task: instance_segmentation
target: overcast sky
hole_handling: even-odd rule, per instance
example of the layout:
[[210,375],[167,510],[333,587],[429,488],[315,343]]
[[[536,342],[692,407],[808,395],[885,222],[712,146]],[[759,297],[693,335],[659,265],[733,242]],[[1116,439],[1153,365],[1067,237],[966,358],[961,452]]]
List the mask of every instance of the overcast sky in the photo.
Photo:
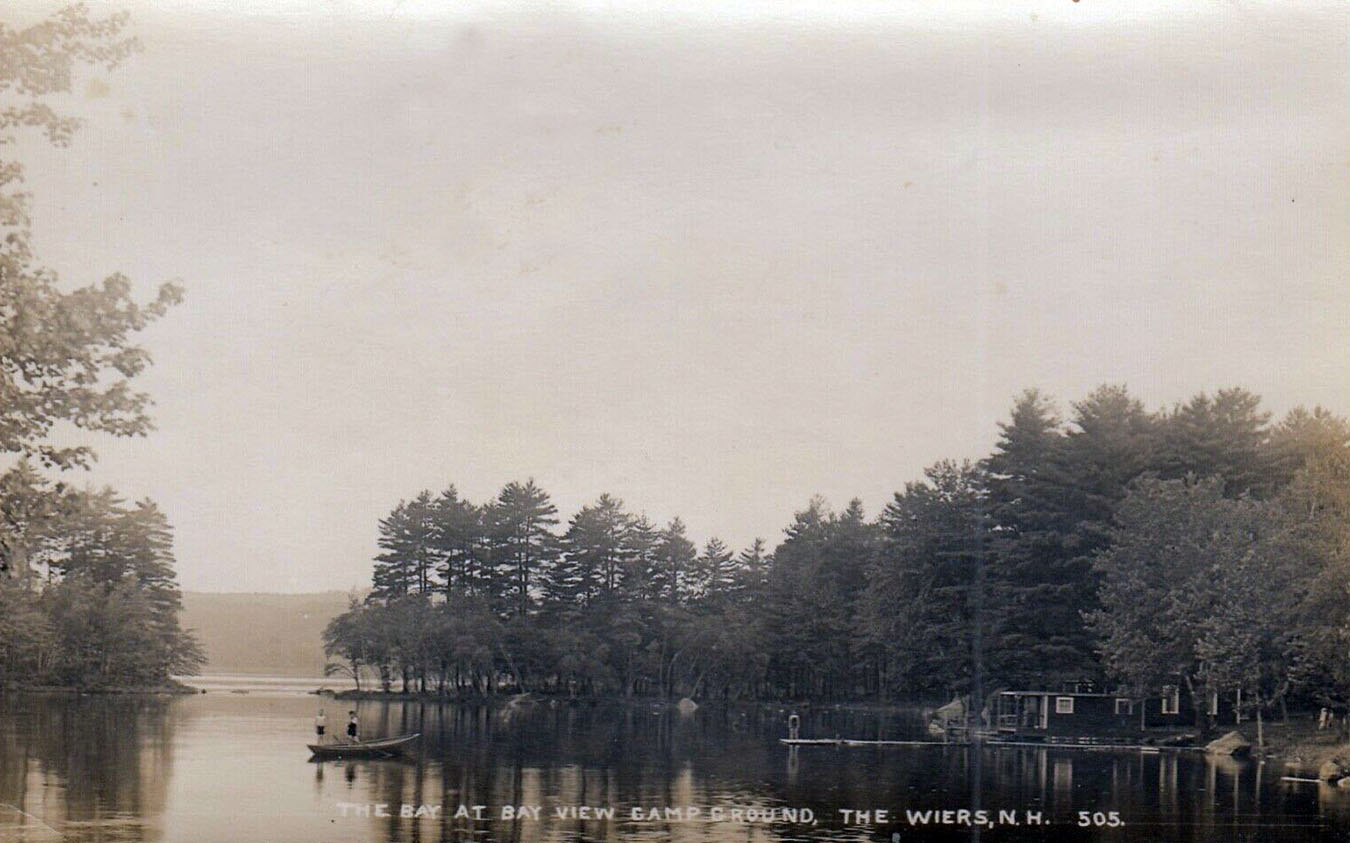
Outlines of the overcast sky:
[[[419,2],[233,2],[229,13],[194,2],[129,4],[144,50],[119,70],[86,75],[68,106],[87,122],[68,150],[25,145],[39,256],[73,286],[122,270],[148,294],[159,281],[181,277],[187,300],[143,337],[157,361],[141,385],[155,395],[158,431],[145,440],[99,442],[102,460],[88,480],[159,501],[175,526],[183,587],[213,591],[345,589],[367,583],[379,519],[402,498],[452,483],[475,501],[532,475],[566,515],[606,491],[659,522],[680,514],[696,539],[778,540],[792,513],[818,492],[838,506],[859,495],[871,514],[934,460],[985,455],[1016,392],[1036,385],[1067,404],[1102,382],[1124,382],[1152,407],[1232,384],[1257,390],[1277,414],[1303,402],[1350,415],[1350,7],[1344,3],[1172,2],[823,3],[513,4]],[[57,5],[19,0],[18,23]]]

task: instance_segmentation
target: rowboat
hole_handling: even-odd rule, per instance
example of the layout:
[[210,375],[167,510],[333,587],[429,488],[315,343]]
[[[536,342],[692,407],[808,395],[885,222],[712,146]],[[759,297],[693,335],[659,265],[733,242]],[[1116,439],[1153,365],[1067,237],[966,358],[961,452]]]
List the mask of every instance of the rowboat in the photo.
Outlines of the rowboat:
[[391,756],[399,754],[403,747],[420,737],[420,733],[356,742],[344,741],[327,744],[311,744],[307,745],[315,757],[326,758],[342,758]]

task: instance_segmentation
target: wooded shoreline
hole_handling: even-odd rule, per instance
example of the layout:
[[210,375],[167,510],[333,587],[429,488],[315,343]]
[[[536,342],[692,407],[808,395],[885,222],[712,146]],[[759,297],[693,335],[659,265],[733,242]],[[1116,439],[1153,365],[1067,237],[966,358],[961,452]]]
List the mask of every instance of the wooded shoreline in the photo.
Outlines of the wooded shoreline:
[[739,554],[714,536],[698,546],[678,516],[661,527],[606,493],[564,521],[547,492],[533,480],[507,483],[496,497],[480,503],[464,499],[454,485],[402,501],[381,522],[370,593],[328,624],[323,637],[329,672],[351,677],[360,688],[454,697],[502,690],[582,697],[717,700],[949,699],[1001,687],[1041,693],[1080,687],[1161,708],[1157,715],[1204,729],[1246,720],[1267,721],[1290,706],[1350,715],[1350,665],[1342,642],[1350,632],[1350,604],[1343,589],[1350,563],[1350,423],[1323,410],[1296,408],[1275,424],[1253,393],[1234,387],[1151,412],[1123,386],[1105,384],[1073,404],[1067,419],[1044,394],[1031,389],[1015,400],[992,453],[978,462],[938,461],[870,519],[857,498],[839,511],[817,496],[793,516],[776,547],[757,540]]
[[168,696],[193,696],[206,692],[180,682],[172,681],[164,685],[136,686],[87,686],[38,684],[15,682],[0,684],[0,695],[15,693],[41,695],[69,695],[82,696],[87,695]]

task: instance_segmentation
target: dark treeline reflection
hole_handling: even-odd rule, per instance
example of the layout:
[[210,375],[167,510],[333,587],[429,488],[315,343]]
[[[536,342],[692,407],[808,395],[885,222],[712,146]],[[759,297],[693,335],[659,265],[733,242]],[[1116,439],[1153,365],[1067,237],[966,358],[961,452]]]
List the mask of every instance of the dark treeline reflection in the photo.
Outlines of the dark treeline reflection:
[[142,827],[142,818],[156,816],[164,810],[171,771],[172,720],[169,716],[170,700],[141,697],[79,697],[67,695],[0,694],[0,800],[8,809],[0,822],[18,822],[23,811],[62,831],[68,839],[105,839],[146,839],[154,836],[153,829]]
[[[1168,752],[1088,752],[1062,748],[872,747],[786,747],[778,743],[791,710],[801,714],[803,734],[903,740],[923,735],[922,712],[707,705],[688,715],[655,705],[533,703],[513,706],[364,701],[356,705],[364,728],[373,734],[421,731],[419,747],[402,760],[311,762],[304,747],[317,701],[300,695],[214,694],[170,700],[10,696],[0,703],[0,840],[369,841],[691,841],[888,840],[895,830],[906,840],[977,840],[976,830],[957,826],[912,828],[904,812],[973,808],[1039,813],[1050,826],[983,828],[981,840],[1226,841],[1332,841],[1345,839],[1347,795],[1325,786],[1281,782],[1284,766]],[[839,809],[891,810],[892,823],[846,826]],[[1124,828],[1077,829],[1080,812],[1119,812]],[[797,822],[778,814],[769,821],[732,820],[730,810],[796,810]],[[612,809],[610,817],[557,816],[558,808]],[[504,818],[504,807],[539,806],[538,819]],[[482,819],[455,818],[458,806],[482,806]],[[400,816],[403,805],[425,808],[423,817]],[[720,805],[729,815],[712,822],[707,812]],[[667,819],[666,809],[687,813]]]
[[[1322,814],[1340,822],[1332,793],[1278,781],[1279,772],[1253,763],[1174,753],[1093,753],[1064,749],[986,748],[978,757],[967,747],[781,747],[785,712],[771,708],[701,709],[691,717],[643,706],[534,706],[508,713],[482,706],[365,703],[362,718],[391,731],[422,731],[427,737],[420,760],[320,764],[314,775],[321,788],[337,780],[351,802],[441,806],[437,816],[420,820],[398,816],[359,818],[388,840],[750,840],[888,839],[891,829],[904,831],[902,839],[967,840],[979,837],[968,827],[931,827],[916,833],[905,819],[905,811],[952,810],[979,805],[993,812],[1037,812],[1056,829],[983,829],[987,839],[1089,839],[1202,841],[1335,839]],[[813,734],[869,735],[889,739],[919,738],[923,721],[917,714],[831,711],[807,712],[803,728]],[[707,810],[717,807],[810,809],[817,823],[708,821]],[[851,827],[843,823],[839,808],[891,809],[892,824]],[[693,807],[706,813],[692,820],[634,822],[629,811]],[[1076,827],[1078,812],[1119,812],[1124,828],[1082,829]],[[582,806],[615,808],[613,818],[557,817],[555,809]],[[543,806],[539,819],[503,819],[502,806]],[[453,818],[458,806],[487,805],[484,821]]]

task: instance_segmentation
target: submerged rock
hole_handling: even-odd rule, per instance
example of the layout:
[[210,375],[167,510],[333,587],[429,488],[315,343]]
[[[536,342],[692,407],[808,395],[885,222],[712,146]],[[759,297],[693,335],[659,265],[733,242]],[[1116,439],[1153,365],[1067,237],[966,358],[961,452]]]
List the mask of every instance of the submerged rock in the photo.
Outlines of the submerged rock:
[[1251,742],[1239,731],[1231,731],[1221,737],[1211,742],[1205,746],[1206,752],[1210,754],[1236,757],[1248,754],[1251,749]]

